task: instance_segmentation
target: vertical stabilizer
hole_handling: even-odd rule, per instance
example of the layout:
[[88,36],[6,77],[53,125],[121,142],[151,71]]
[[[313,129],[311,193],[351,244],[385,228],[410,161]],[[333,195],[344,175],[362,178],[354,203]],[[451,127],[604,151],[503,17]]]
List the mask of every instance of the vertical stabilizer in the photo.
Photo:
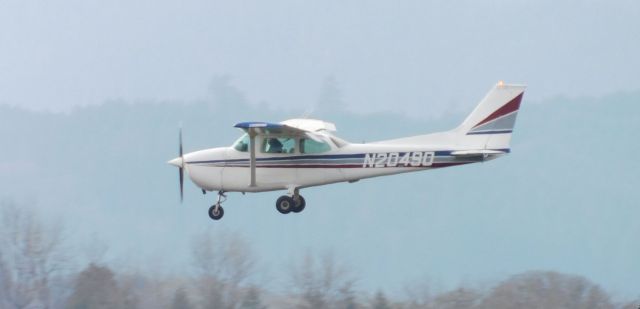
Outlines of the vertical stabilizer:
[[522,85],[513,85],[500,82],[494,86],[478,105],[459,127],[453,131],[460,135],[460,144],[470,147],[480,149],[508,149],[511,136],[526,86]]

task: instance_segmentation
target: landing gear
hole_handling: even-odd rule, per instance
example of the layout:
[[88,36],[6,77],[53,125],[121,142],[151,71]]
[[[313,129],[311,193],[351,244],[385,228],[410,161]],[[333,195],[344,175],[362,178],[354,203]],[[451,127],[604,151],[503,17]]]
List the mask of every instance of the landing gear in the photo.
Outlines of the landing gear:
[[219,220],[223,217],[224,213],[224,209],[220,205],[226,200],[226,196],[223,191],[219,191],[218,194],[218,198],[216,203],[209,208],[208,213],[210,218],[214,220]]
[[224,209],[220,206],[218,204],[214,204],[216,205],[211,206],[208,211],[209,217],[214,220],[219,220],[223,217],[224,213]]
[[292,212],[297,213],[299,213],[303,211],[306,205],[306,202],[303,196],[299,195],[298,194],[298,198],[296,201],[295,197],[293,198],[295,203],[295,207],[293,209],[292,207]]
[[296,204],[293,198],[286,195],[282,195],[284,196],[279,197],[276,202],[276,208],[279,212],[283,214],[287,214],[292,211]]
[[[299,194],[299,189],[291,189],[289,194],[279,197],[276,203],[276,208],[279,212],[283,214],[294,213],[298,213],[302,212],[305,208],[306,202],[303,196]],[[221,204],[226,201],[225,191],[218,191],[218,196],[217,200],[208,210],[208,214],[210,218],[217,221],[221,219],[224,215],[224,210]]]
[[290,195],[284,195],[278,198],[276,202],[276,208],[279,212],[283,214],[287,214],[291,212],[299,213],[305,209],[306,203],[305,199],[299,194],[299,190],[296,188],[290,190]]

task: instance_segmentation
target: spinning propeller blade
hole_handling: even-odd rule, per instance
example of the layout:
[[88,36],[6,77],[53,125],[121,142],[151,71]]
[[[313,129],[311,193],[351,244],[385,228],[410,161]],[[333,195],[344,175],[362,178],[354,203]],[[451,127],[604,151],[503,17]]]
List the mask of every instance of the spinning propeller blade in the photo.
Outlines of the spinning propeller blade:
[[179,148],[180,164],[179,171],[180,193],[180,197],[181,203],[183,200],[183,195],[184,175],[184,159],[183,155],[182,136],[182,129],[180,126],[179,135]]

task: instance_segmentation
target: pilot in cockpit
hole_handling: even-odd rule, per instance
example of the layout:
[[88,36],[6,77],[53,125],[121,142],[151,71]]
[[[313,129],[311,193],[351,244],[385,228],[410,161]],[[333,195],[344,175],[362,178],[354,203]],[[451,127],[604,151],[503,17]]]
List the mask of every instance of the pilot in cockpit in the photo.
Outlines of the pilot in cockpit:
[[268,140],[268,145],[267,152],[270,153],[282,153],[283,146],[281,142],[276,138],[271,138],[269,139]]

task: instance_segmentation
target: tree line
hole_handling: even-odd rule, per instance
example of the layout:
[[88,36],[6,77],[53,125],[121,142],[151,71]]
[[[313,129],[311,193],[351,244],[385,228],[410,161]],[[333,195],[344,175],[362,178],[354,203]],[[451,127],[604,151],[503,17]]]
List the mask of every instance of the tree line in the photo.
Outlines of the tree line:
[[436,292],[427,284],[413,284],[406,289],[406,295],[392,297],[383,290],[369,292],[358,289],[358,282],[363,281],[332,254],[307,254],[287,268],[284,282],[257,282],[254,277],[261,272],[257,258],[248,242],[236,235],[213,235],[205,233],[195,236],[191,244],[192,271],[185,275],[159,276],[151,274],[120,272],[96,258],[80,268],[70,267],[70,252],[63,236],[63,226],[41,222],[33,212],[5,200],[0,205],[0,308],[15,309],[56,308],[75,309],[103,308],[128,309],[159,308],[182,309],[261,309],[265,308],[338,309],[427,309],[578,308],[610,308],[637,309],[640,301],[615,302],[606,291],[584,277],[549,271],[532,271],[514,275],[491,286],[481,287],[459,287],[449,291]]

